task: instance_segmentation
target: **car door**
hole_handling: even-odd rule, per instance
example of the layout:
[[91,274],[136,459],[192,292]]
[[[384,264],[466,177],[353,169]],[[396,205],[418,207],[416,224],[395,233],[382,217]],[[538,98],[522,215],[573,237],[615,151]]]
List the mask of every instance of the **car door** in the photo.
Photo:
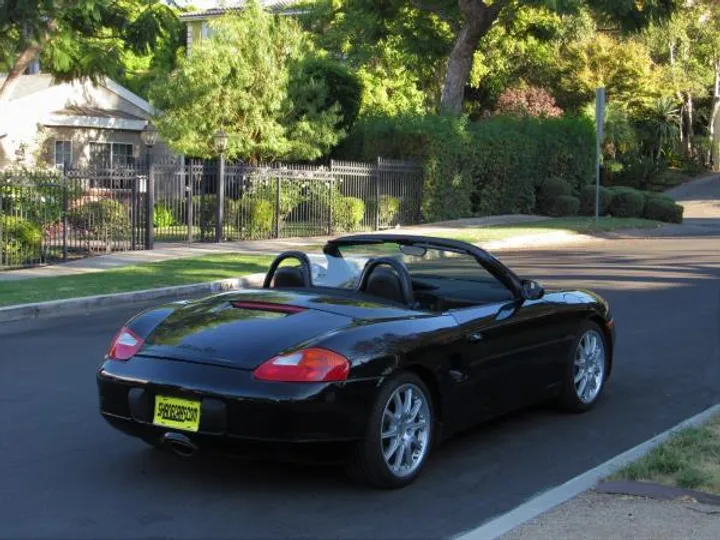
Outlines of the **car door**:
[[566,342],[571,337],[561,324],[561,315],[554,302],[541,299],[532,301],[518,299],[509,301],[455,310],[451,313],[458,325],[464,360],[472,389],[482,407],[481,416],[491,416],[509,411],[533,402],[552,390],[559,382],[562,368],[565,364],[564,352],[567,348]]

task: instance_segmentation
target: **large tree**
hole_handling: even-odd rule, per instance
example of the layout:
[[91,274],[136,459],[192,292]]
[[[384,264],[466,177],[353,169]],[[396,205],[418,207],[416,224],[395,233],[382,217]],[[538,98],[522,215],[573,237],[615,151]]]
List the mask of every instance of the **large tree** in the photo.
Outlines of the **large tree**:
[[101,76],[119,76],[124,64],[124,55],[128,52],[138,55],[148,55],[160,41],[177,29],[177,18],[169,5],[159,0],[4,0],[0,5],[0,71],[7,71],[8,75],[0,88],[0,100],[7,96],[18,79],[36,59],[40,59],[42,70],[53,75],[57,80],[71,80],[79,78],[96,79]]
[[227,15],[211,23],[213,35],[194,47],[189,58],[180,59],[177,69],[157,81],[152,87],[151,101],[162,112],[156,121],[161,133],[176,152],[199,157],[214,156],[213,139],[217,130],[224,129],[229,135],[228,157],[257,161],[284,159],[312,160],[321,156],[338,143],[344,128],[353,119],[344,117],[338,101],[330,98],[333,87],[353,88],[344,84],[340,68],[333,69],[313,56],[311,44],[297,23],[286,17],[276,17],[262,10],[256,0],[249,2],[240,14]]
[[[444,112],[459,114],[462,110],[465,89],[472,69],[474,55],[481,40],[498,20],[507,19],[511,20],[524,5],[543,5],[555,11],[571,13],[584,6],[590,7],[602,18],[624,30],[636,30],[645,26],[655,19],[668,16],[678,5],[680,0],[650,0],[641,2],[605,0],[457,0],[461,23],[455,37],[455,42],[448,59],[441,100],[441,108]],[[447,5],[439,5],[437,9],[447,9]]]

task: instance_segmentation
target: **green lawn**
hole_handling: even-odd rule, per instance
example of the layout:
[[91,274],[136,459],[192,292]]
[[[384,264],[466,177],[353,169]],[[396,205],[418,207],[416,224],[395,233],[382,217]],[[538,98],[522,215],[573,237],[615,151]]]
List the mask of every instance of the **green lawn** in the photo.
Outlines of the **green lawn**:
[[696,489],[720,495],[720,416],[716,416],[703,426],[684,430],[671,437],[668,441],[654,449],[644,457],[621,470],[609,479],[615,480],[623,479],[635,481],[646,481],[676,486],[688,489]]
[[225,254],[211,255],[143,264],[81,275],[65,276],[6,281],[0,280],[0,305],[9,305],[122,292],[198,283],[262,272],[266,271],[272,259],[270,256]]
[[[8,305],[147,289],[204,282],[266,271],[271,261],[272,256],[225,254],[215,254],[205,256],[136,265],[130,267],[72,276],[66,276],[7,281],[0,280],[0,305]],[[480,244],[521,235],[536,234],[561,230],[588,233],[638,227],[658,227],[658,222],[639,219],[602,218],[597,229],[592,218],[563,218],[512,225],[448,229],[434,234]],[[383,254],[394,249],[390,246],[373,246],[362,249],[368,254]],[[319,252],[322,244],[309,243],[297,248],[304,251]],[[413,234],[423,234],[419,230]]]
[[511,225],[475,227],[463,227],[438,233],[439,236],[475,243],[503,240],[513,237],[563,231],[585,234],[590,234],[598,232],[609,232],[623,229],[640,228],[656,228],[663,225],[658,221],[635,218],[625,218],[601,217],[597,225],[593,217],[576,217],[572,218],[543,219],[536,221]]

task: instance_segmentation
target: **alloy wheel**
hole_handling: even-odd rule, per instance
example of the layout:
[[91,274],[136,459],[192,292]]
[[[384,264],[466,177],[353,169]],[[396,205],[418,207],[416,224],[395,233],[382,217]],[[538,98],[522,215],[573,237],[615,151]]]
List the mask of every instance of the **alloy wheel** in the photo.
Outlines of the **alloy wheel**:
[[431,414],[427,396],[419,387],[411,383],[407,383],[400,386],[391,394],[385,406],[382,417],[381,438],[381,445],[383,457],[389,471],[398,478],[410,475],[421,466],[429,450],[431,423]]
[[574,384],[577,397],[585,404],[590,404],[597,398],[604,382],[606,363],[605,345],[602,336],[595,330],[588,330],[579,341],[574,359]]

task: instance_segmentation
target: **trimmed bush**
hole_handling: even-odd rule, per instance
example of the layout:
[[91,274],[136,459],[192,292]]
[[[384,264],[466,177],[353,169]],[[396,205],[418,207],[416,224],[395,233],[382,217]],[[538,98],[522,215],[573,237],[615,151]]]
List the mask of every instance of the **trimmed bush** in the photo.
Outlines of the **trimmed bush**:
[[333,201],[333,209],[332,216],[334,229],[349,232],[356,230],[362,222],[365,212],[365,204],[363,200],[355,197],[350,197],[338,196]]
[[107,199],[88,202],[71,210],[68,214],[69,225],[74,229],[105,242],[109,249],[109,241],[126,239],[129,235],[130,227],[129,208],[118,201]]
[[[594,185],[587,185],[580,192],[580,214],[587,216],[592,216],[595,214],[596,196],[596,189]],[[599,189],[599,214],[602,216],[607,214],[612,200],[612,192],[607,188],[601,186]]]
[[643,214],[643,218],[672,223],[682,223],[683,219],[684,207],[675,203],[674,201],[666,197],[651,195],[647,197]]
[[422,210],[423,217],[428,221],[435,221],[481,215],[508,213],[530,213],[536,209],[536,189],[548,179],[554,177],[564,179],[575,193],[594,179],[594,128],[591,121],[580,118],[558,118],[548,119],[496,117],[476,122],[446,116],[428,115],[427,116],[375,117],[359,121],[348,137],[336,152],[336,158],[371,162],[379,156],[420,162],[424,165],[425,175]]
[[43,235],[41,227],[21,217],[6,215],[0,216],[0,262],[6,265],[13,266],[24,264],[26,262],[37,258],[41,255]]
[[399,223],[401,208],[401,200],[395,197],[388,195],[381,195],[379,199],[379,208],[376,200],[371,200],[367,202],[368,216],[369,220],[374,222],[376,209],[378,207],[379,221],[381,226],[393,226]]
[[555,208],[555,204],[560,197],[565,197],[572,196],[572,186],[565,180],[561,178],[549,178],[538,187],[537,206],[540,211],[544,213],[550,213]]
[[170,227],[175,224],[175,218],[173,212],[166,206],[162,204],[157,204],[154,209],[154,213],[153,217],[154,227],[159,228],[165,228]]
[[237,217],[237,223],[244,222],[245,231],[249,238],[267,238],[273,230],[274,222],[274,204],[267,200],[248,198],[242,200],[238,208],[243,214]]
[[620,187],[618,188],[611,188],[612,198],[609,208],[610,214],[615,217],[642,217],[645,204],[645,197],[642,192],[632,188]]
[[549,203],[546,211],[549,216],[556,217],[573,216],[577,215],[580,205],[580,199],[571,195],[560,195]]

